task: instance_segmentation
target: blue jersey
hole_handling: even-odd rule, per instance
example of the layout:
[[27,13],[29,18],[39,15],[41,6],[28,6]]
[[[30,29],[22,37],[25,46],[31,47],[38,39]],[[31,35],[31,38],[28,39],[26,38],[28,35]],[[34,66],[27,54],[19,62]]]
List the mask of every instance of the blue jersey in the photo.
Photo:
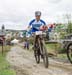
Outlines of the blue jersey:
[[46,23],[42,20],[36,21],[38,20],[34,19],[29,23],[29,26],[32,26],[32,32],[39,31],[40,26],[42,25],[46,25]]

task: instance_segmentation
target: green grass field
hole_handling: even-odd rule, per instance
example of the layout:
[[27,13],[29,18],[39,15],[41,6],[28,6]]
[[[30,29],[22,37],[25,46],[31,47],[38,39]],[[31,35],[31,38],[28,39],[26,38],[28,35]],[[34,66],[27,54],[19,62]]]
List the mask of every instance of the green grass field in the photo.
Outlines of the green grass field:
[[[59,49],[60,51],[61,49],[59,44],[46,44],[46,49],[47,47],[48,52],[56,52],[57,50],[57,53]],[[67,57],[66,53],[59,53],[61,54],[58,53],[57,56],[57,58],[62,59],[67,59]]]
[[2,56],[1,49],[1,45],[0,47],[0,75],[16,75],[15,71],[10,68],[10,64],[6,61],[6,56],[7,52],[11,49],[10,48],[9,46],[5,47],[4,48],[5,51],[4,52]]

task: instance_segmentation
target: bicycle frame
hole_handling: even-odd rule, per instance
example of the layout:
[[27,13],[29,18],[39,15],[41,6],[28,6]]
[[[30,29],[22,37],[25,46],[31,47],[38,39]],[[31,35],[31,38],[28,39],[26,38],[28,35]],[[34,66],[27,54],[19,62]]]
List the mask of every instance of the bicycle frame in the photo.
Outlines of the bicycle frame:
[[[48,68],[48,65],[49,63],[48,63],[48,54],[45,46],[45,43],[43,38],[42,35],[36,35],[36,39],[35,39],[35,45],[38,45],[36,46],[36,51],[37,51],[37,53],[36,56],[35,56],[36,60],[38,59],[39,61],[38,61],[38,64],[40,62],[40,56],[41,56],[41,58],[43,59],[43,61],[46,68]],[[38,53],[39,52],[39,53]],[[39,56],[39,57],[38,56]],[[38,57],[38,58],[37,57]]]

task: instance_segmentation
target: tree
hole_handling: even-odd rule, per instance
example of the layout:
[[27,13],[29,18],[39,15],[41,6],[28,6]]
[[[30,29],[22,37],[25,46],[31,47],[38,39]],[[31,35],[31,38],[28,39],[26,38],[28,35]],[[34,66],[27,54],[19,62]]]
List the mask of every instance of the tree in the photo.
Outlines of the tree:
[[72,23],[68,23],[67,32],[68,33],[72,33]]
[[65,16],[67,20],[68,25],[67,28],[67,33],[72,33],[72,25],[71,18],[71,14],[66,14]]

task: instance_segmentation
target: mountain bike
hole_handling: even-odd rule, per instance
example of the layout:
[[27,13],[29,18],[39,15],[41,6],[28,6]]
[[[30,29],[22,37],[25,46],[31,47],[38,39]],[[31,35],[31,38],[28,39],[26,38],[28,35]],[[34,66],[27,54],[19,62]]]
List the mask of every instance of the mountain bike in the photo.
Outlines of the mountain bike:
[[48,69],[49,63],[48,58],[48,54],[45,43],[43,36],[45,35],[45,33],[41,31],[36,31],[35,34],[35,39],[36,37],[35,41],[34,52],[35,59],[38,64],[40,63],[40,59],[42,58],[46,69],[47,67]]

